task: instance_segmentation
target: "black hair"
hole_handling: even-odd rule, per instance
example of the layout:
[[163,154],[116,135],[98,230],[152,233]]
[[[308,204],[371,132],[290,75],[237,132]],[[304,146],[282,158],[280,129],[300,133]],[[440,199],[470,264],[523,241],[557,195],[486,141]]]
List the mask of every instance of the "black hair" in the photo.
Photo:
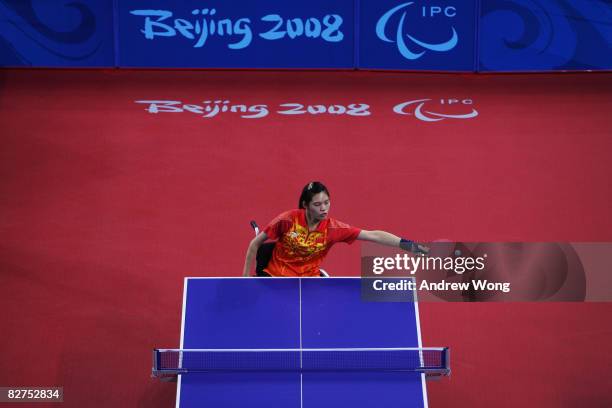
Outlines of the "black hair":
[[326,193],[328,197],[330,196],[329,192],[326,186],[321,183],[322,182],[314,181],[307,184],[303,189],[299,199],[298,208],[300,209],[304,209],[304,202],[307,206],[312,200],[313,196],[322,192]]

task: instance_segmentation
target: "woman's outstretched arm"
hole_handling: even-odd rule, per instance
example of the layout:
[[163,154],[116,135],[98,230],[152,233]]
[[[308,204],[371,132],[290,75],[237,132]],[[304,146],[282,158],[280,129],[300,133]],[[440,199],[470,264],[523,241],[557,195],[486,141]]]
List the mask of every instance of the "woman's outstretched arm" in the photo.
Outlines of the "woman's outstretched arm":
[[429,252],[429,248],[425,246],[412,241],[404,239],[385,231],[375,230],[371,231],[361,230],[357,239],[367,241],[374,242],[382,245],[400,248],[404,250],[416,253],[422,253],[426,254]]

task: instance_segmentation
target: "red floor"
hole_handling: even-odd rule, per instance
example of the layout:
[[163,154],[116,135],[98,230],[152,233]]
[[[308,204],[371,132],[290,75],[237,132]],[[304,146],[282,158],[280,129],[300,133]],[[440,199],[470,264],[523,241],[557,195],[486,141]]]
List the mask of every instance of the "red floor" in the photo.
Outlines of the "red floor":
[[[300,188],[308,181],[319,178],[331,188],[332,216],[363,228],[382,229],[419,240],[443,238],[467,241],[612,241],[611,201],[612,147],[612,74],[522,75],[448,75],[352,72],[36,71],[0,70],[0,303],[2,320],[0,385],[64,385],[66,407],[173,406],[175,386],[149,379],[150,351],[155,346],[178,347],[183,276],[239,276],[251,231],[247,222],[254,217],[263,225],[279,212],[296,206]],[[477,407],[606,407],[612,405],[609,387],[612,303],[563,303],[461,304],[425,303],[420,306],[425,345],[450,345],[453,353],[453,377],[429,385],[430,407],[456,406]],[[204,100],[229,100],[229,104],[266,105],[269,113],[261,118],[240,118],[240,113],[222,112],[206,119],[194,105],[181,112],[151,114],[136,100],[171,100],[204,107]],[[284,115],[277,112],[284,103],[336,105],[369,104],[368,116],[325,114]],[[335,275],[359,275],[359,244],[335,247],[324,266]],[[393,113],[398,103],[423,99],[424,119]],[[475,109],[479,116],[462,119],[439,115],[469,115]],[[448,99],[471,100],[472,104],[448,104]],[[406,106],[405,112],[414,112],[417,103]],[[260,107],[242,115],[256,115]]]

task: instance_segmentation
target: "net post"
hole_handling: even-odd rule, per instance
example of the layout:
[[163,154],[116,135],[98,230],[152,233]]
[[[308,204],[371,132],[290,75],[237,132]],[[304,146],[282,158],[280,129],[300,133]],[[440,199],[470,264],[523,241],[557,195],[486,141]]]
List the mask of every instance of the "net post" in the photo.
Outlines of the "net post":
[[450,366],[450,349],[449,347],[445,347],[444,350],[444,359],[445,375],[448,376],[449,376],[451,371]]
[[160,361],[159,358],[159,353],[157,349],[153,349],[152,354],[152,361],[153,359],[152,366],[152,372],[151,376],[153,377],[157,377],[159,366]]

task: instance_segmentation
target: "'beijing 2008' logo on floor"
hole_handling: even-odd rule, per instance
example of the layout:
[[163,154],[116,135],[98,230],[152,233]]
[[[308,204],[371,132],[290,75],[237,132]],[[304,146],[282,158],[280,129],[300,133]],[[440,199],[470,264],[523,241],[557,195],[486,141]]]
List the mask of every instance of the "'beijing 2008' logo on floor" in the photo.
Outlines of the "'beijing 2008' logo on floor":
[[[394,7],[383,14],[376,24],[376,34],[379,39],[385,42],[391,43],[395,42],[398,50],[403,57],[409,60],[416,60],[423,56],[427,51],[440,52],[447,52],[455,48],[459,40],[458,34],[452,25],[449,39],[443,42],[437,43],[428,42],[423,40],[422,36],[427,36],[424,34],[417,39],[415,33],[411,32],[409,25],[406,21],[407,11],[416,2],[407,2]],[[452,6],[443,7],[437,6],[422,6],[418,8],[420,18],[431,18],[439,16],[451,19],[455,17],[457,12],[456,8]],[[386,32],[395,32],[395,40],[390,39]],[[396,16],[402,14],[398,21]],[[410,41],[404,40],[404,36]]]
[[[207,100],[200,104],[186,103],[179,100],[171,100],[153,99],[151,100],[134,100],[135,103],[148,105],[144,110],[152,114],[189,112],[208,119],[221,115],[237,115],[245,119],[261,119],[273,113],[280,115],[297,116],[322,116],[369,117],[374,113],[370,104],[361,102],[347,104],[331,103],[307,104],[294,102],[279,104],[275,107],[264,103],[248,105],[220,99],[216,100]],[[473,100],[466,98],[445,98],[435,99],[427,98],[425,99],[415,99],[399,103],[393,106],[393,113],[404,116],[412,116],[419,120],[427,122],[437,122],[447,119],[461,120],[474,118],[479,114],[473,107]]]

